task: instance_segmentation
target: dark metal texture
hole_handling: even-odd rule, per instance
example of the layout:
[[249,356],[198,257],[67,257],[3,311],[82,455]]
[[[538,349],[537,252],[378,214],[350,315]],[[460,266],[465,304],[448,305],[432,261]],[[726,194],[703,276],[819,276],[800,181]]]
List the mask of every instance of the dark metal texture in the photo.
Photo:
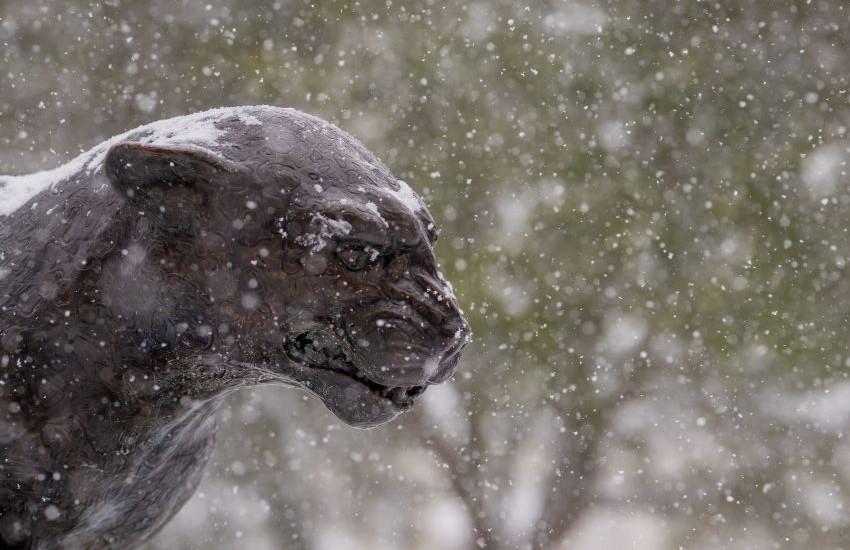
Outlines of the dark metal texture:
[[[331,124],[291,109],[248,107],[218,110],[136,130],[91,151],[76,171],[60,178],[0,221],[0,548],[90,548],[135,546],[161,528],[193,493],[213,445],[216,411],[229,391],[272,382],[303,388],[318,396],[342,420],[359,427],[377,426],[407,409],[427,385],[444,381],[453,371],[470,332],[449,285],[439,274],[433,248],[436,232],[430,214],[415,194],[357,141]],[[0,178],[0,193],[10,193],[20,181]]]

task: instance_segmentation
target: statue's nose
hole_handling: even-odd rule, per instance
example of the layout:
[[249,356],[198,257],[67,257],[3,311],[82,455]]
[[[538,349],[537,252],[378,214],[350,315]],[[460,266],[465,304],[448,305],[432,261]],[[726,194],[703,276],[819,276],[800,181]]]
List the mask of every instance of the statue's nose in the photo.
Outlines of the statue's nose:
[[453,308],[454,311],[445,319],[441,325],[441,332],[452,340],[468,340],[471,335],[471,329],[468,323],[461,313],[457,308]]
[[468,323],[459,312],[443,323],[442,328],[443,333],[447,338],[445,348],[441,357],[437,368],[433,374],[429,377],[428,382],[434,384],[439,384],[447,379],[452,375],[456,368],[462,353],[463,349],[471,339],[471,329]]

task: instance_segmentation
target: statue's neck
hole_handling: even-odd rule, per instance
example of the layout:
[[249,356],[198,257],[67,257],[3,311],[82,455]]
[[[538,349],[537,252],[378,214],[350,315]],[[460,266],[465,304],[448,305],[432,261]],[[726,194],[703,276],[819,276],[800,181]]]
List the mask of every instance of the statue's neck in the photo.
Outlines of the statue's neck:
[[[0,353],[0,378],[5,390],[0,396],[0,405],[13,421],[21,423],[22,427],[33,432],[51,433],[54,427],[64,435],[51,443],[57,453],[80,452],[80,462],[91,462],[111,452],[124,453],[139,445],[144,446],[169,426],[179,426],[202,414],[211,415],[229,392],[246,383],[232,374],[186,364],[171,364],[167,361],[146,364],[130,363],[121,358],[107,355],[111,346],[93,346],[85,340],[79,340],[73,346],[85,347],[79,358],[74,352],[65,354],[48,349],[28,350],[25,344],[17,354]],[[88,444],[85,448],[66,449],[66,435],[83,437]]]

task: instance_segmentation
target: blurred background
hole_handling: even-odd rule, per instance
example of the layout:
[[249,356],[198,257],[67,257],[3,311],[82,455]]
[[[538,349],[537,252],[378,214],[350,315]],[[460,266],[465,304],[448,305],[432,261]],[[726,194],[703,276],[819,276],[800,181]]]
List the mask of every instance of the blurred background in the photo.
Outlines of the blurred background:
[[845,548],[850,544],[850,356],[846,344],[850,314],[847,159],[850,118],[850,9],[843,0],[758,1],[568,0],[450,2],[383,0],[215,0],[87,1],[0,0],[0,173],[20,174],[56,166],[112,135],[150,121],[219,106],[263,103],[295,107],[331,120],[356,136],[425,197],[442,231],[437,253],[477,333],[454,380],[427,392],[415,410],[392,424],[366,432],[343,426],[316,400],[282,387],[242,392],[222,411],[218,447],[199,492],[147,549],[344,549]]

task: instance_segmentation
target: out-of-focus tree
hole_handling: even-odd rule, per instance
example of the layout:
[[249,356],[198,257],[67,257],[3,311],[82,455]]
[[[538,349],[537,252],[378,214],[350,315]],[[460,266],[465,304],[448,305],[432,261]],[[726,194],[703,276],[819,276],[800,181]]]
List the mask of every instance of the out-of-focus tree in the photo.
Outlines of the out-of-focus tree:
[[0,6],[0,172],[19,173],[53,166],[110,135],[150,120],[226,104],[268,103],[292,106],[329,118],[356,135],[426,197],[443,231],[438,252],[478,335],[453,383],[428,391],[419,409],[387,427],[365,433],[343,427],[313,399],[275,388],[234,397],[225,417],[215,461],[199,494],[151,547],[352,548],[583,548],[622,545],[701,548],[845,547],[850,536],[847,516],[850,450],[844,436],[850,417],[848,326],[847,239],[850,10],[839,0],[802,1],[547,0],[523,4],[502,0],[452,4],[366,0],[354,2],[209,1],[107,2],[8,0]]

